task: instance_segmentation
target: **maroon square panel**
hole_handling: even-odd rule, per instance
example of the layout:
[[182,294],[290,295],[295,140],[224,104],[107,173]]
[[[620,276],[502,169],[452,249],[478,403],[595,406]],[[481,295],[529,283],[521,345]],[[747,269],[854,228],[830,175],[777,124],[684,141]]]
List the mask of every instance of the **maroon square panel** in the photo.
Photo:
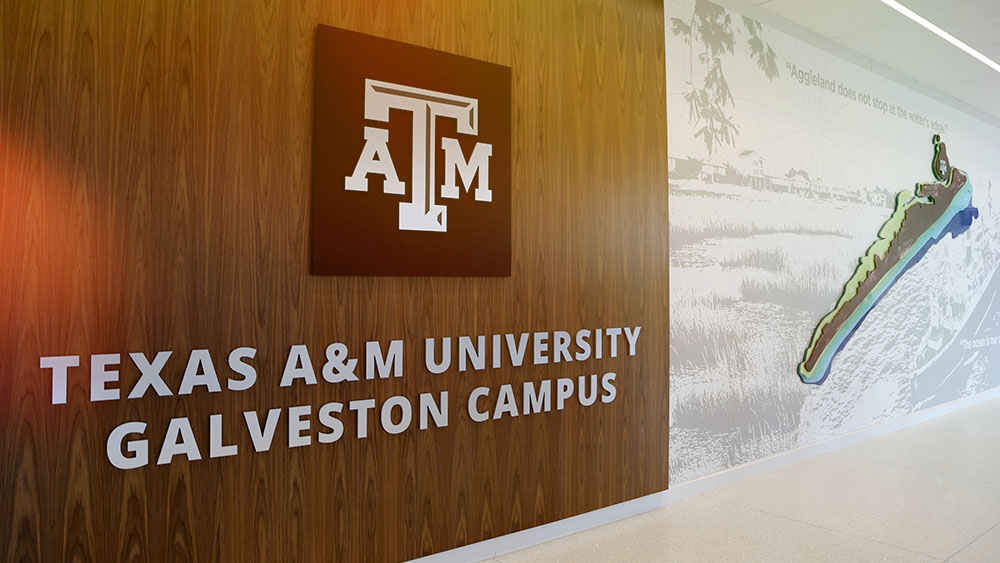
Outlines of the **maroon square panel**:
[[510,276],[511,267],[511,73],[508,67],[328,26],[317,27],[311,216],[311,273],[319,275],[452,276]]

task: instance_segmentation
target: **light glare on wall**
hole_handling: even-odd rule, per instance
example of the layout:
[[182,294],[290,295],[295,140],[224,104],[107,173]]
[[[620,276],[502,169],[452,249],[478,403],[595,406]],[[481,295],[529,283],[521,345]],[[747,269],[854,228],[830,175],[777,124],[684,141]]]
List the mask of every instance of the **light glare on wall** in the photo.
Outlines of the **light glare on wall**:
[[903,5],[895,0],[880,0],[885,4],[960,49],[989,67],[995,71],[1000,72],[1000,64],[980,52]]

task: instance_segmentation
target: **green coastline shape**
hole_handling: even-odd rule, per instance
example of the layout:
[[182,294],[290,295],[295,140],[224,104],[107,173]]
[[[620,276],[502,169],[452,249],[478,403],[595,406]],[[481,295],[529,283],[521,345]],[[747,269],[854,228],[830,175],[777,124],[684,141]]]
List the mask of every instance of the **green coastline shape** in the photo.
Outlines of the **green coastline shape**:
[[917,195],[914,190],[904,190],[897,193],[894,210],[891,216],[882,226],[879,231],[877,240],[869,246],[864,256],[860,258],[859,263],[852,277],[846,282],[841,296],[832,311],[822,318],[814,331],[813,337],[806,351],[805,356],[811,356],[823,330],[829,324],[845,305],[857,296],[857,292],[861,285],[876,268],[876,259],[884,260],[889,249],[902,227],[907,211],[918,203],[930,203],[927,199]]
[[[832,311],[823,317],[815,328],[812,338],[797,369],[798,374],[804,383],[821,384],[827,376],[833,359],[873,307],[914,261],[919,260],[928,244],[942,236],[954,219],[971,207],[971,184],[964,172],[950,166],[944,144],[936,134],[933,138],[934,152],[932,171],[935,179],[946,184],[916,184],[915,189],[902,191],[897,194],[893,213],[879,229],[877,238],[860,258],[852,276],[845,284],[841,295]],[[885,260],[903,229],[908,213],[918,206],[935,206],[935,199],[933,194],[952,197],[948,200],[944,210],[914,241],[886,270],[865,295],[859,296],[862,287]],[[824,333],[849,304],[857,299],[861,300],[827,340],[823,342]],[[815,359],[817,345],[823,347]],[[806,366],[813,359],[811,370]],[[931,193],[924,196],[925,189]]]

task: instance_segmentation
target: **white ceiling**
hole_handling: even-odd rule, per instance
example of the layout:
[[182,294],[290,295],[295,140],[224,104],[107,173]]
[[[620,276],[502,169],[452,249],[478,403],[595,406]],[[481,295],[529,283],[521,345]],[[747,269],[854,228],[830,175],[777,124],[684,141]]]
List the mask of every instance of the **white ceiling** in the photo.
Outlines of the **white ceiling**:
[[[887,71],[891,78],[904,79],[932,95],[954,104],[995,124],[1000,124],[1000,74],[877,0],[732,0],[726,3],[779,27],[798,27],[852,53],[856,62],[860,59],[870,60],[872,69]],[[1000,61],[1000,0],[898,0],[904,5],[994,60]]]

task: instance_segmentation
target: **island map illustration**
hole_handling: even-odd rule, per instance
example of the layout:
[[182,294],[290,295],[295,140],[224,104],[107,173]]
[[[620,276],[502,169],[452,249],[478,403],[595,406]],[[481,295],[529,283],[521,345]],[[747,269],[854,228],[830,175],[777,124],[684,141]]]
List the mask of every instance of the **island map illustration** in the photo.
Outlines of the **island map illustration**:
[[[804,383],[822,384],[828,375],[834,358],[848,342],[869,313],[876,307],[881,299],[906,272],[924,257],[929,249],[949,233],[954,237],[966,231],[980,213],[972,204],[973,189],[967,173],[950,165],[945,143],[936,134],[933,138],[932,172],[937,182],[916,184],[915,188],[899,192],[896,197],[894,211],[880,229],[876,239],[862,257],[833,309],[820,320],[798,367],[798,374]],[[923,299],[927,296],[916,295],[913,299]]]

